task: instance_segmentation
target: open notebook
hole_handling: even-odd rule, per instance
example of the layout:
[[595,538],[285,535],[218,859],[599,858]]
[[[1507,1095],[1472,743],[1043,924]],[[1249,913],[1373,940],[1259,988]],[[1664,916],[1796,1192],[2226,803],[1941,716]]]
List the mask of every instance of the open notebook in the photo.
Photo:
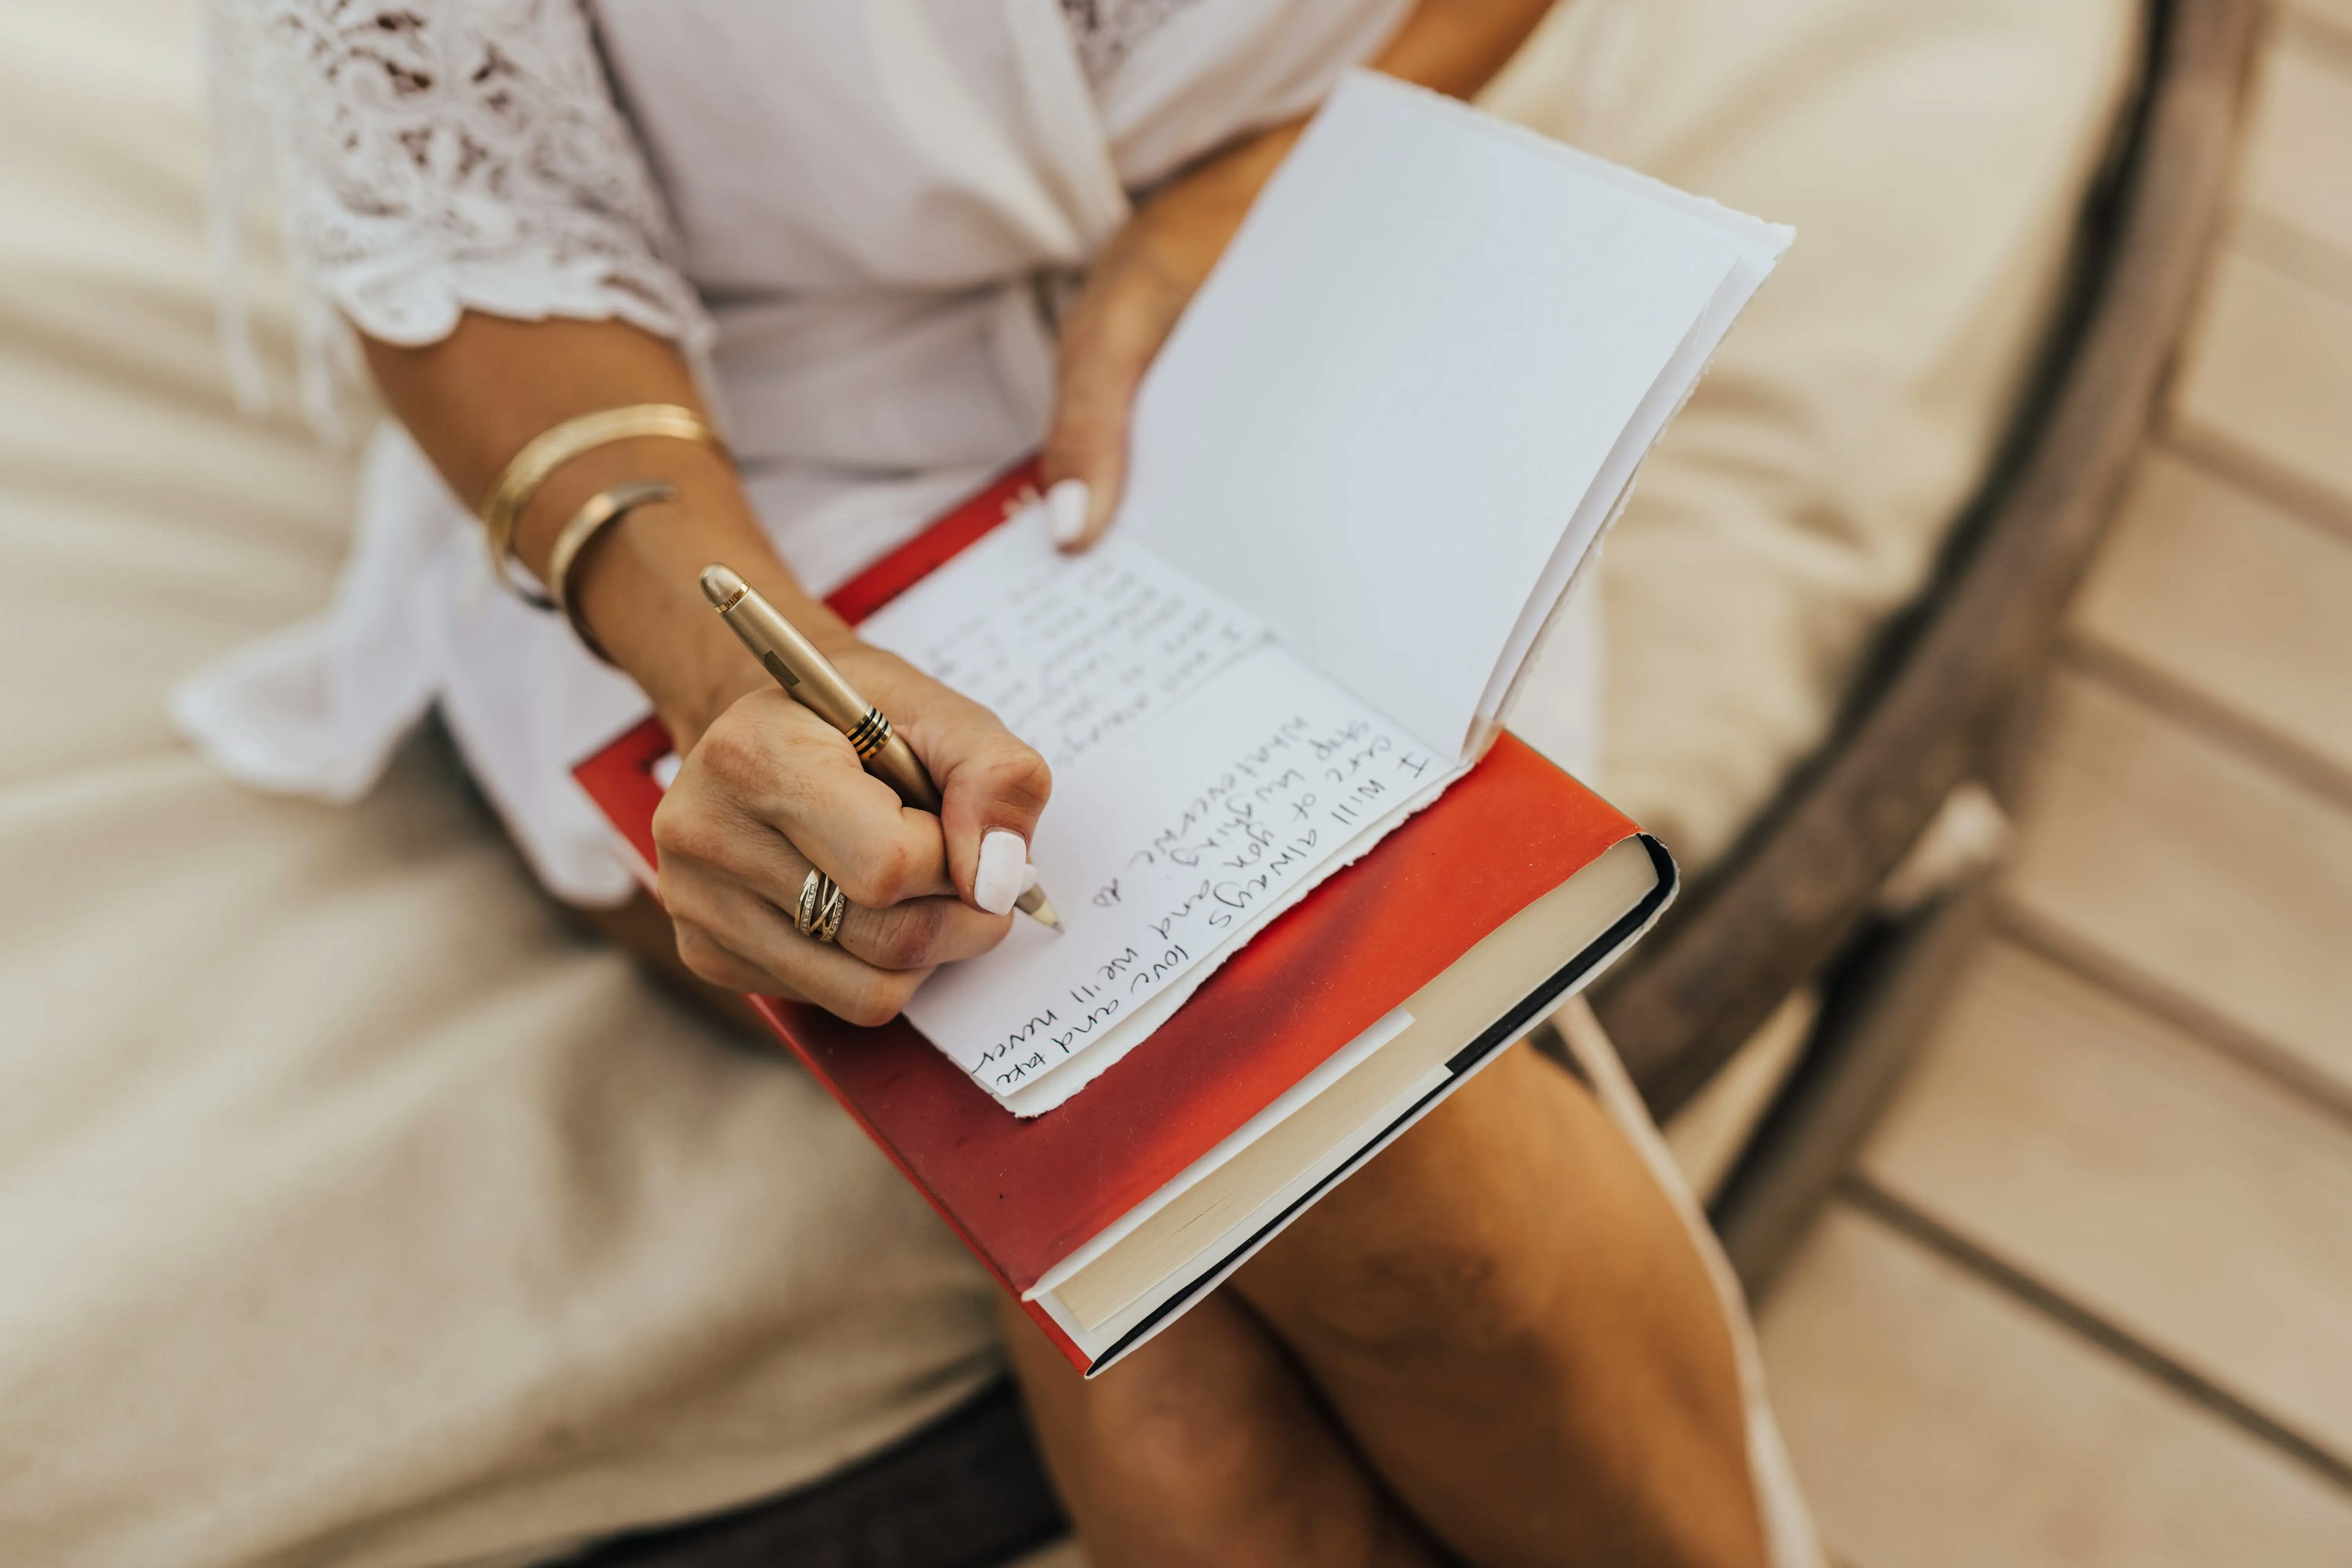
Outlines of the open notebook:
[[[1633,823],[1507,732],[1450,790],[1356,863],[1336,872],[1238,952],[1169,1021],[1088,1089],[1047,1115],[1015,1117],[906,1020],[861,1029],[814,1008],[750,997],[774,1032],[898,1165],[1076,1366],[1095,1373],[1142,1343],[1625,950],[1666,906],[1675,885],[1671,859]],[[831,596],[836,611],[861,622],[994,536],[1034,488],[1028,465],[982,490]],[[626,859],[653,885],[653,822],[674,756],[659,723],[649,719],[582,763],[576,776],[614,826]]]
[[1671,191],[1437,96],[1365,72],[1345,81],[1273,181],[1152,368],[1137,408],[1131,482],[1111,536],[1076,563],[1051,551],[1041,514],[1020,517],[864,624],[864,634],[991,707],[1053,764],[1057,788],[1032,857],[1066,923],[1059,936],[1024,921],[996,952],[935,975],[908,1010],[927,1037],[1017,1115],[1058,1106],[1151,1035],[1234,949],[1451,784],[1489,741],[1538,634],[1729,323],[1787,245],[1787,232]]
[[[1079,1367],[1097,1373],[1151,1336],[1632,942],[1672,897],[1672,861],[1631,822],[1498,727],[1535,638],[1727,328],[1790,236],[1386,79],[1358,74],[1340,87],[1268,188],[1153,367],[1138,405],[1130,486],[1110,538],[1076,561],[1049,550],[1027,469],[1010,474],[833,595],[863,632],[990,705],[1054,764],[1057,784],[1032,853],[1065,922],[1060,935],[1022,920],[996,952],[938,972],[893,1025],[859,1030],[816,1010],[753,997],[776,1031]],[[648,881],[667,737],[649,721],[576,770]]]

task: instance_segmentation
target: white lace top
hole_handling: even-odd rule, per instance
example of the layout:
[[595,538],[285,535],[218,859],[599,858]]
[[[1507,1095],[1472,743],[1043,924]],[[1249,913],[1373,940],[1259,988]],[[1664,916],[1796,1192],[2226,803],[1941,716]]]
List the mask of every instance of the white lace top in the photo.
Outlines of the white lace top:
[[[615,106],[591,16],[580,0],[215,0],[214,41],[228,116],[260,110],[270,124],[226,136],[226,184],[236,192],[266,136],[296,260],[313,298],[306,324],[305,397],[325,419],[324,363],[336,346],[335,311],[380,341],[415,345],[446,336],[467,307],[530,320],[550,315],[626,320],[705,354],[711,335],[696,291],[684,278],[674,227],[637,136]],[[1099,88],[1146,37],[1195,0],[1059,0],[1088,80]],[[239,342],[231,346],[247,385],[255,382]]]
[[[1125,221],[1129,195],[1249,128],[1306,112],[1391,31],[1411,0],[209,0],[221,118],[225,216],[237,208],[237,175],[273,174],[302,291],[303,395],[314,420],[331,426],[329,367],[350,343],[345,320],[382,342],[430,342],[472,309],[515,318],[622,319],[678,342],[698,365],[774,546],[810,586],[823,592],[1037,443],[1052,404],[1055,342],[1043,300]],[[256,785],[341,800],[367,790],[410,725],[437,708],[485,793],[550,889],[579,902],[614,902],[629,890],[604,824],[571,779],[570,767],[644,712],[642,693],[580,649],[558,617],[540,616],[489,584],[478,525],[401,429],[375,432],[361,483],[353,548],[330,608],[192,677],[174,696],[179,726],[226,771]],[[235,316],[235,289],[225,290],[225,333],[245,389],[259,385]],[[226,261],[237,225],[220,225]]]
[[1137,44],[1191,0],[1060,0],[1089,79],[1099,85]]

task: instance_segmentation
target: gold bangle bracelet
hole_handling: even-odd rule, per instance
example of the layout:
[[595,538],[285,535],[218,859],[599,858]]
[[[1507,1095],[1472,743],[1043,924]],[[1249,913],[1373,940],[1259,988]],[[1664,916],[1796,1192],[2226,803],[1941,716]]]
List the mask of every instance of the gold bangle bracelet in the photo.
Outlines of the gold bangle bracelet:
[[595,657],[610,665],[613,661],[583,621],[570,591],[570,576],[583,551],[604,529],[639,507],[677,499],[677,488],[667,481],[648,480],[614,487],[591,497],[562,528],[551,549],[547,578],[548,593],[543,600],[531,595],[532,601],[562,614],[582,644]]
[[700,442],[728,457],[726,447],[698,413],[678,405],[643,404],[599,411],[562,421],[529,441],[508,464],[480,508],[493,575],[504,585],[537,603],[540,596],[510,574],[514,537],[521,515],[537,491],[561,466],[598,447],[633,438],[665,437]]

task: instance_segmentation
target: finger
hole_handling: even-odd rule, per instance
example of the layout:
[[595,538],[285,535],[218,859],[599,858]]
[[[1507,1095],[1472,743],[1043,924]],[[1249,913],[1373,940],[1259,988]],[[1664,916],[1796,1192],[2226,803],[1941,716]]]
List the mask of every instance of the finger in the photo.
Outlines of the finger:
[[874,908],[955,891],[939,819],[904,806],[887,785],[866,772],[847,741],[814,715],[779,691],[758,693],[734,704],[689,754],[678,785],[667,794],[654,823],[656,846],[665,852],[683,854],[726,869],[781,905],[796,897],[809,862],[835,879],[854,902]]
[[836,939],[839,946],[870,965],[887,971],[929,970],[940,964],[976,957],[995,948],[1012,926],[1010,915],[992,915],[950,897],[913,899],[877,910],[851,903],[845,911]]
[[961,895],[976,909],[991,915],[1008,914],[1030,882],[1029,847],[1052,788],[1050,770],[1041,755],[1006,732],[982,710],[969,728],[970,733],[953,736],[932,754],[943,801],[940,817],[948,847],[950,876]]
[[[997,946],[1010,929],[1010,916],[991,915],[951,897],[922,897],[876,908],[845,899],[845,909],[835,940],[838,947],[878,969],[923,970],[982,954]],[[776,840],[776,847],[760,846],[756,877],[746,878],[729,867],[692,861],[672,850],[664,858],[671,883],[688,876],[714,876],[742,882],[766,905],[779,912],[798,937],[798,902],[814,866],[790,844]],[[723,944],[725,932],[713,931]]]
[[862,654],[855,676],[870,699],[893,716],[898,729],[928,769],[943,797],[939,820],[945,837],[949,879],[957,895],[973,907],[994,916],[1008,913],[1027,884],[1029,846],[1052,789],[1051,771],[1042,756],[1011,734],[993,713],[887,655]]
[[794,989],[725,945],[722,940],[696,923],[673,921],[679,958],[698,978],[713,986],[737,993],[772,996],[794,1003],[807,1000]]
[[1068,551],[1083,550],[1107,529],[1125,483],[1132,406],[1139,382],[1173,325],[1186,294],[1139,249],[1107,259],[1097,289],[1082,298],[1065,327],[1060,349],[1055,410],[1043,452],[1042,473],[1048,486],[1048,521],[1056,544]]
[[716,875],[694,879],[687,889],[687,910],[676,916],[681,931],[681,956],[693,965],[685,931],[697,931],[697,953],[706,942],[749,966],[760,983],[745,988],[766,994],[793,994],[860,1026],[876,1026],[895,1018],[931,969],[888,970],[878,968],[837,947],[800,934],[788,916],[742,885]]

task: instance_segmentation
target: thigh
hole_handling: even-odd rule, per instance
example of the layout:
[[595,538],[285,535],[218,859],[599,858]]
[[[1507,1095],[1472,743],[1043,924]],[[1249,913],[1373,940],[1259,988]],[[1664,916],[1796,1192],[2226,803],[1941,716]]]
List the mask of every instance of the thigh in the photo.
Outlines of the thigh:
[[1638,1155],[1572,1077],[1524,1045],[1509,1052],[1317,1206],[1236,1276],[1234,1286],[1297,1356],[1356,1444],[1401,1498],[1454,1549],[1478,1563],[1755,1563],[1762,1552],[1747,1475],[1744,1409],[1728,1332],[1696,1248]]
[[1238,1302],[1221,1291],[1098,1378],[1086,1381],[1009,1299],[1000,1311],[1002,1331],[1050,1471],[1086,1546],[1105,1568],[1433,1568],[1438,1560],[1349,1447],[1274,1341]]
[[[1702,1265],[1639,1158],[1569,1076],[1522,1046],[1494,1065],[1303,1217],[1214,1296],[1101,1378],[1086,1383],[1009,1300],[999,1316],[1047,1459],[1074,1518],[1108,1563],[1246,1564],[1240,1542],[1290,1567],[1435,1563],[1408,1510],[1475,1563],[1745,1562],[1738,1546],[1753,1531],[1741,1408],[1728,1341]],[[663,978],[765,1040],[765,1028],[742,998],[704,984],[679,963],[668,918],[643,896],[619,910],[580,912]]]

